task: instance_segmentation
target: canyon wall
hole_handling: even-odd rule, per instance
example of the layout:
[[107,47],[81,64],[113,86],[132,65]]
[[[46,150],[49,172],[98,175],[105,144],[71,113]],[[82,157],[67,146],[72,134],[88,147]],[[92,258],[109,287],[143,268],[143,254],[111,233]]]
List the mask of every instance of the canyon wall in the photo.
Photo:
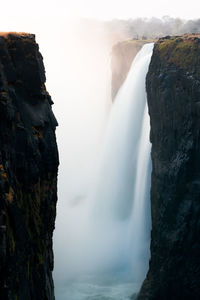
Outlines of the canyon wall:
[[111,59],[112,81],[112,89],[111,91],[112,95],[112,99],[113,101],[119,89],[122,85],[123,84],[130,69],[132,61],[136,55],[142,47],[147,41],[145,40],[126,40],[128,41],[124,41],[120,42],[113,46],[112,51]]
[[153,166],[151,188],[152,233],[151,234],[151,257],[149,271],[141,289],[138,299],[173,300],[191,299],[195,300],[200,299],[200,35],[186,35],[178,37],[167,37],[159,40],[155,45],[146,81],[151,128],[150,139],[152,143],[152,162]]
[[55,135],[55,130],[57,122],[52,112],[51,106],[53,102],[45,87],[45,74],[42,57],[38,49],[34,35],[21,33],[0,33],[0,40],[0,299],[18,300],[31,299],[54,300],[54,290],[52,276],[53,265],[52,236],[56,213],[58,154]]

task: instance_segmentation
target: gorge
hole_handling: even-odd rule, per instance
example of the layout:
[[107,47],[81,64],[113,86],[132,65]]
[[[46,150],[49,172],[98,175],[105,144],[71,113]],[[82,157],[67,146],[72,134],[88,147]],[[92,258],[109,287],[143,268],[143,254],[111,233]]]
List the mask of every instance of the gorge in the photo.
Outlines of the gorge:
[[[56,294],[56,300],[113,299],[129,299],[134,292],[133,299],[170,299],[192,299],[196,300],[200,298],[200,234],[200,161],[199,157],[200,77],[200,35],[196,34],[161,38],[152,45],[144,46],[131,68],[127,65],[124,70],[131,69],[114,103],[111,115],[114,125],[109,125],[107,140],[103,154],[104,165],[100,170],[100,178],[96,183],[97,189],[92,190],[89,197],[78,197],[71,202],[72,216],[76,220],[74,225],[61,231],[63,235],[70,231],[74,237],[66,250],[66,256],[60,259],[69,266],[65,273],[73,272],[73,277],[63,280],[64,291]],[[21,33],[10,33],[0,35],[0,225],[0,298],[5,300],[54,299],[54,287],[51,273],[53,269],[52,236],[56,212],[58,155],[55,134],[57,122],[51,110],[52,100],[45,87],[45,73],[41,55],[38,50],[34,35]],[[139,73],[133,74],[140,64],[141,54],[145,56],[145,51],[149,55],[139,77]],[[150,145],[148,141],[149,129],[150,133],[152,166],[151,189],[149,196],[151,166],[149,162]],[[148,107],[150,119],[150,129],[148,125],[147,106],[145,109],[145,75]],[[143,197],[144,214],[136,200]],[[126,84],[133,97],[128,101]],[[78,275],[80,263],[82,273],[79,280]],[[151,202],[152,230],[149,210]],[[113,87],[115,93],[120,87]],[[152,47],[153,53],[150,61]]]
[[[151,224],[150,219],[149,192],[150,182],[150,162],[149,123],[146,104],[145,79],[153,48],[153,43],[144,46],[135,58],[128,76],[117,96],[110,113],[100,158],[99,168],[92,189],[88,191],[87,197],[79,199],[75,202],[69,202],[65,212],[67,219],[65,226],[71,229],[65,232],[66,245],[65,256],[65,272],[62,284],[58,283],[56,293],[58,299],[69,299],[74,300],[103,298],[114,299],[129,299],[133,282],[137,293],[146,274],[149,257],[150,228]],[[143,193],[139,192],[143,185]]]

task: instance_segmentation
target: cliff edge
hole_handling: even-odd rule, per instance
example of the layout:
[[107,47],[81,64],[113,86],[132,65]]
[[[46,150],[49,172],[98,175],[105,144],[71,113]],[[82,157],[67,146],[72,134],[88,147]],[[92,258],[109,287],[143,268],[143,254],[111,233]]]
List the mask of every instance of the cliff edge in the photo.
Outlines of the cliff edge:
[[144,44],[149,43],[154,41],[152,40],[128,40],[120,42],[113,46],[112,50],[111,59],[112,81],[112,89],[111,93],[112,95],[112,99],[113,101],[118,91],[123,84],[126,78],[131,66],[132,62],[136,55],[142,47]]
[[186,35],[174,37],[167,37],[159,40],[155,45],[146,81],[151,128],[150,138],[152,143],[152,165],[153,163],[151,190],[152,228],[151,239],[151,257],[149,271],[141,289],[138,299],[173,300],[191,299],[195,300],[200,299],[200,35]]
[[53,263],[52,240],[56,210],[57,192],[57,182],[58,154],[55,135],[55,130],[57,123],[51,108],[52,100],[45,87],[45,72],[42,57],[38,49],[34,35],[22,33],[0,33],[0,40],[0,299],[19,300],[37,299],[54,300],[54,291],[52,277]]

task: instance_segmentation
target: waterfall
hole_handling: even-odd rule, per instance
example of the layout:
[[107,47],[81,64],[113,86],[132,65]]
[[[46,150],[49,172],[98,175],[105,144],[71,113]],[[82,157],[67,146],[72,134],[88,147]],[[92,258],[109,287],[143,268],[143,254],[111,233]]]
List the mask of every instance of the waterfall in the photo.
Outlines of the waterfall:
[[[94,285],[96,291],[100,278],[101,284],[104,277],[106,283],[119,279],[118,283],[129,283],[127,290],[127,298],[133,291],[133,281],[137,292],[147,272],[150,253],[150,236],[151,224],[150,201],[150,177],[151,169],[149,133],[150,129],[146,95],[145,81],[153,49],[153,43],[144,45],[134,60],[126,80],[116,96],[111,112],[101,158],[99,169],[94,187],[89,197],[83,201],[79,201],[72,208],[73,223],[68,225],[73,234],[73,238],[69,239],[69,248],[66,253],[66,259],[70,270],[80,269],[84,275],[89,274],[98,279]],[[92,296],[91,278],[88,296],[80,296],[80,286],[73,288],[79,291],[79,295],[73,296],[73,293],[57,298],[62,300],[102,299],[125,299],[125,291],[117,293],[112,286],[110,293],[105,288]]]
[[115,100],[111,113],[109,122],[97,181],[94,194],[92,195],[93,203],[91,213],[94,221],[91,226],[94,230],[93,239],[98,231],[98,244],[99,254],[98,258],[103,257],[100,265],[112,269],[129,269],[136,281],[141,282],[146,275],[150,253],[149,249],[151,224],[150,203],[149,195],[150,193],[150,177],[151,169],[149,133],[150,128],[146,96],[145,80],[153,49],[153,44],[145,44],[134,60],[129,73]]

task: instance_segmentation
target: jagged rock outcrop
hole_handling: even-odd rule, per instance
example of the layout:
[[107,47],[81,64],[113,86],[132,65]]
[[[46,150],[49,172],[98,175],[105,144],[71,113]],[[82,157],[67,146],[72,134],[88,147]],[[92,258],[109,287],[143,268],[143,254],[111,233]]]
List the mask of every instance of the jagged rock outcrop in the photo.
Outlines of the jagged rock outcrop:
[[54,299],[54,291],[52,277],[53,264],[52,239],[56,212],[58,155],[55,134],[57,123],[51,109],[52,100],[45,87],[45,74],[42,57],[35,41],[35,36],[31,34],[3,33],[0,36],[0,299],[19,300],[50,300]]
[[113,46],[112,51],[111,59],[112,81],[112,99],[114,100],[115,97],[120,87],[121,87],[125,80],[130,69],[132,61],[144,44],[148,42],[147,40],[126,40],[128,41],[124,41],[120,42]]
[[151,242],[151,257],[149,271],[141,289],[138,299],[171,300],[195,300],[200,299],[200,35],[185,35],[178,37],[167,37],[159,40],[155,45],[146,81],[151,128],[150,138],[152,143],[152,164],[153,162],[151,193],[152,225]]

